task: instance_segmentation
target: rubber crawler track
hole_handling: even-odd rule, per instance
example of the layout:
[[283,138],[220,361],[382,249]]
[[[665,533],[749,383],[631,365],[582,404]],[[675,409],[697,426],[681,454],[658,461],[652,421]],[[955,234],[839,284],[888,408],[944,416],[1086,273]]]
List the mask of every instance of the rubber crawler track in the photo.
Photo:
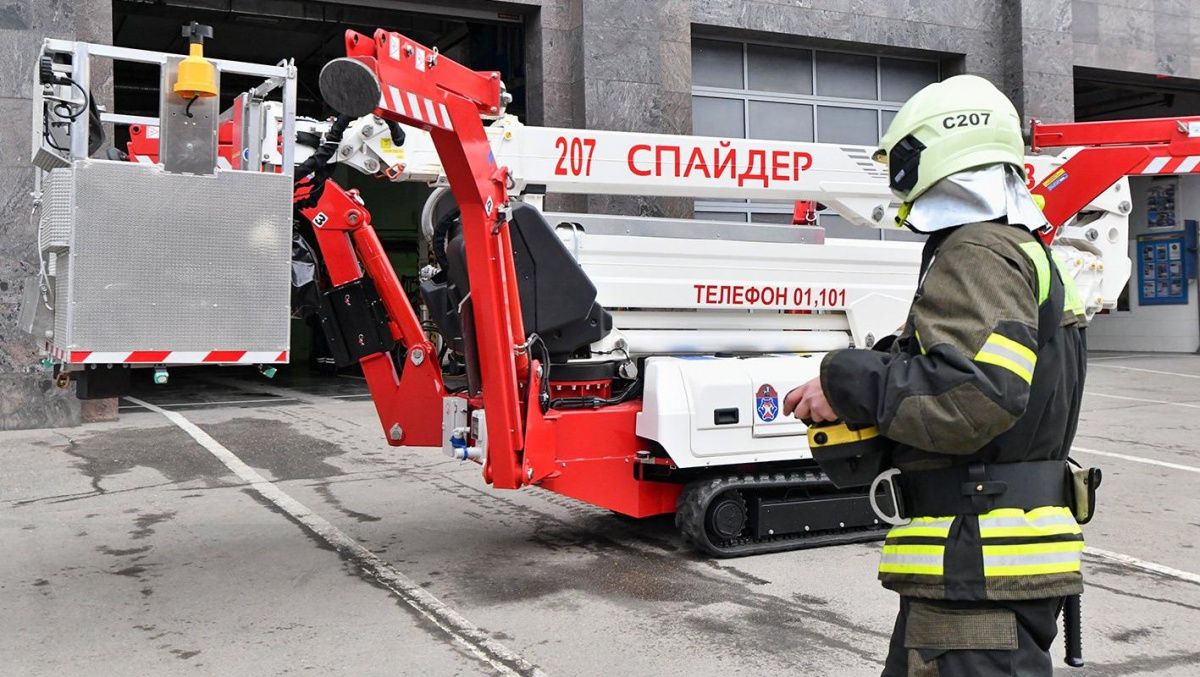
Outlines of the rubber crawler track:
[[812,487],[828,488],[832,483],[819,471],[795,471],[785,473],[761,474],[736,474],[710,477],[695,481],[686,486],[678,499],[675,522],[686,543],[700,551],[716,557],[725,558],[843,544],[883,540],[888,529],[880,527],[868,527],[812,533],[799,533],[762,538],[744,537],[715,543],[709,538],[705,525],[705,515],[710,502],[725,491],[732,490],[746,491]]

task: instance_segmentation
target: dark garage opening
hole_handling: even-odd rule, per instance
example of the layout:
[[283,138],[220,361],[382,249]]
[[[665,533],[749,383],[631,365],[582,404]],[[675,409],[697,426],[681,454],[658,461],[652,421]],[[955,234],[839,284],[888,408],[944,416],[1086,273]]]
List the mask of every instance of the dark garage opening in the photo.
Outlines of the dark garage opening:
[[[397,3],[406,9],[390,9],[377,0],[364,0],[361,6],[348,3],[295,0],[113,0],[113,43],[118,46],[186,54],[188,41],[181,35],[181,26],[192,20],[213,27],[214,37],[204,45],[207,57],[271,64],[294,58],[298,73],[298,115],[316,118],[328,118],[333,112],[321,101],[317,81],[322,65],[344,54],[344,35],[347,28],[370,35],[378,28],[398,31],[474,69],[500,71],[513,100],[507,112],[524,117],[526,92],[525,17],[520,14],[454,8],[450,3],[428,3],[428,12],[413,3]],[[422,185],[388,183],[341,168],[333,176],[342,186],[358,188],[371,211],[374,225],[401,280],[414,289],[417,272],[424,263],[418,235],[419,214],[430,189]],[[158,116],[158,69],[136,64],[118,63],[114,73],[115,109],[127,114]],[[312,359],[314,345],[323,341],[314,337],[314,323],[292,320],[291,368],[280,370],[281,379],[290,379],[315,370],[329,375],[329,368],[319,369]],[[256,83],[227,76],[222,79],[222,110],[230,105],[235,95]],[[172,369],[171,381],[202,378],[202,369]],[[117,129],[116,138],[119,147],[129,138],[125,129]],[[260,377],[249,369],[222,371]]]

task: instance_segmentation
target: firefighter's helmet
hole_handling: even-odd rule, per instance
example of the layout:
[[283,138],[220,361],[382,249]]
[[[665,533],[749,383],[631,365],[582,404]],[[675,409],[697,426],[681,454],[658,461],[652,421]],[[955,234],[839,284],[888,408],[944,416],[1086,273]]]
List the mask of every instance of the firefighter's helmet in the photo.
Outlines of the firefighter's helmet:
[[967,169],[1001,163],[1013,165],[1024,177],[1024,145],[1020,118],[1011,101],[990,82],[978,76],[960,75],[927,86],[911,97],[902,107],[881,139],[874,159],[888,165],[889,185],[899,200],[910,203],[943,178]]

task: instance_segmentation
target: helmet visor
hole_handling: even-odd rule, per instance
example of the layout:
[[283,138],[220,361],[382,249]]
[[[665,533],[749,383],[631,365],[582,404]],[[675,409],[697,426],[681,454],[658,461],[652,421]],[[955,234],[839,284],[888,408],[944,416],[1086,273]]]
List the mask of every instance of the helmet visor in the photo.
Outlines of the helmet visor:
[[887,154],[889,173],[889,185],[891,189],[901,194],[907,194],[916,184],[918,180],[918,170],[921,152],[927,147],[912,135],[908,135],[899,141]]

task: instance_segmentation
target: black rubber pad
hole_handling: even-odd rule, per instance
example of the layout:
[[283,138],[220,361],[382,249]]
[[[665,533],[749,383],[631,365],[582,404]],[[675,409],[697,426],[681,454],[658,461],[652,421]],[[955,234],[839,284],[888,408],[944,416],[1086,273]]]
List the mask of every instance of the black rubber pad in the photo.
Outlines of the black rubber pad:
[[319,78],[319,86],[322,97],[338,113],[356,118],[371,114],[379,104],[381,96],[381,88],[375,73],[366,65],[360,61],[345,57],[331,60],[322,68]]

